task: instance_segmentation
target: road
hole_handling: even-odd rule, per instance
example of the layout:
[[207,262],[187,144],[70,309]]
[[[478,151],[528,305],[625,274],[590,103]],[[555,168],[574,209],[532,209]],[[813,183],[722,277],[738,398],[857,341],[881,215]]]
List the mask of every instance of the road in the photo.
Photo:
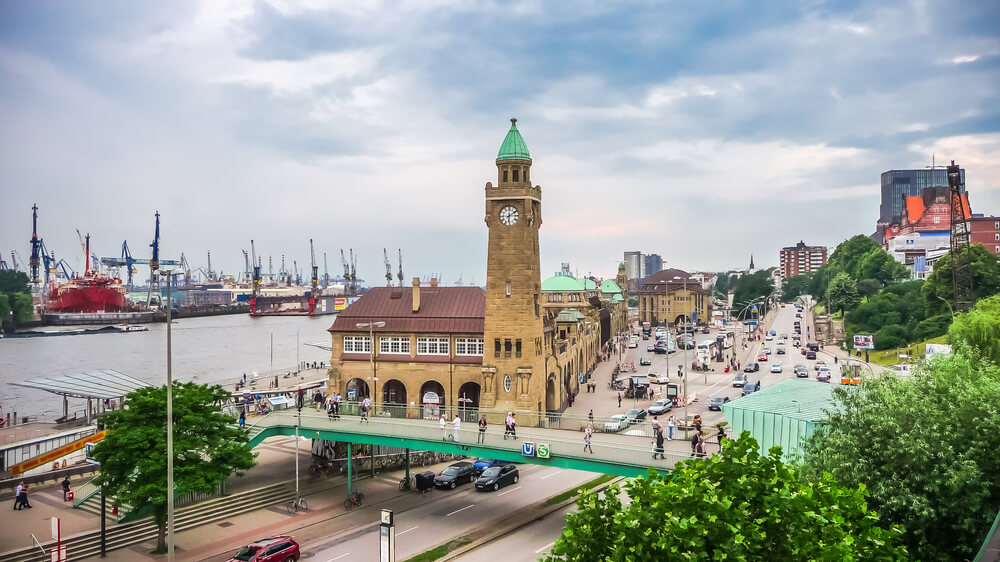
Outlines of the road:
[[475,562],[484,560],[537,559],[550,552],[556,540],[561,536],[567,514],[576,510],[576,504],[573,503],[498,539],[484,545],[458,558],[461,562]]
[[[518,466],[521,477],[518,483],[501,488],[498,492],[477,492],[471,484],[464,484],[454,490],[434,490],[428,493],[428,501],[416,508],[394,514],[396,529],[396,559],[401,560],[429,549],[441,543],[477,529],[495,519],[597,477],[596,473],[556,469],[535,465],[523,464]],[[379,549],[378,521],[373,520],[370,526],[356,528],[305,546],[303,551],[309,553],[310,559],[322,562],[365,560],[377,560]],[[391,503],[384,507],[392,508]],[[558,536],[558,529],[553,536]]]

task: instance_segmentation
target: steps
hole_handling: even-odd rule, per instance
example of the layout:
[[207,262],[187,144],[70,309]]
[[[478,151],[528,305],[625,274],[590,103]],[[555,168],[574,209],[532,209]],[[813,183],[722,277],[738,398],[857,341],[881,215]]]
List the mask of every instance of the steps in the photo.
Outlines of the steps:
[[[175,533],[269,506],[281,504],[292,499],[293,493],[285,483],[281,483],[238,494],[215,498],[175,509]],[[106,546],[108,551],[123,548],[156,539],[158,530],[150,516],[137,521],[107,527]],[[100,530],[84,533],[64,539],[62,543],[67,549],[67,560],[79,560],[100,555]],[[0,559],[12,562],[48,562],[49,557],[35,547],[0,554]],[[43,545],[48,551],[56,542],[50,541]],[[98,496],[95,509],[99,515],[100,501]]]

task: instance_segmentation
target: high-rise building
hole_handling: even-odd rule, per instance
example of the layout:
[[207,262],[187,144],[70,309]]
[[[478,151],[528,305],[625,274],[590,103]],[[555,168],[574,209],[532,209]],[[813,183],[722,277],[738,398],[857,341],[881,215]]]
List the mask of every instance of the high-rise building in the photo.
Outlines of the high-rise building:
[[782,279],[788,278],[818,270],[823,265],[827,263],[828,251],[825,246],[808,246],[802,240],[794,246],[782,248],[780,252],[780,270]]
[[663,269],[663,262],[662,257],[658,254],[643,255],[644,271],[643,279],[644,278],[659,272]]
[[[892,170],[881,173],[881,198],[879,224],[888,224],[899,221],[903,213],[904,198],[908,196],[920,196],[925,188],[937,186],[948,186],[947,169],[943,167],[928,169]],[[965,170],[961,168],[962,182],[962,192],[965,193]]]
[[993,254],[1000,256],[1000,217],[996,216],[985,216],[980,215],[973,216],[968,220],[970,236],[970,242],[974,244],[979,243],[983,245]]

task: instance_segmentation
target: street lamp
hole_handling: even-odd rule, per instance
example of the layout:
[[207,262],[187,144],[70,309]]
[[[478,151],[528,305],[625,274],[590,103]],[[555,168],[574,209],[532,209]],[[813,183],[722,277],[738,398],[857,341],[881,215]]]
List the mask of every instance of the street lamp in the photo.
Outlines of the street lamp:
[[375,327],[382,328],[387,324],[383,321],[368,321],[370,322],[356,323],[356,328],[368,328],[370,335],[369,341],[370,353],[370,358],[372,370],[373,388],[374,403],[373,406],[373,414],[374,412],[374,406],[378,404],[377,397],[377,382],[378,380],[375,365],[375,352],[374,329]]
[[174,458],[173,433],[172,388],[172,363],[171,318],[172,305],[171,288],[174,269],[160,269],[159,273],[166,276],[167,282],[167,304],[166,321],[167,325],[166,334],[167,369],[166,396],[167,422],[167,535],[167,553],[169,562],[174,562]]

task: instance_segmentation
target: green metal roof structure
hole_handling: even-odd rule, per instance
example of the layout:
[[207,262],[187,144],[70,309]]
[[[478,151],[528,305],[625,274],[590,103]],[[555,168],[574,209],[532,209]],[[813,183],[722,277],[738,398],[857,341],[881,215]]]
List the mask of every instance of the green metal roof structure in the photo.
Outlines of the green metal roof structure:
[[723,405],[722,411],[732,430],[731,435],[736,436],[747,430],[758,442],[763,453],[775,445],[781,446],[784,458],[791,458],[799,454],[806,439],[820,426],[827,422],[828,412],[834,410],[833,392],[835,385],[809,380],[793,378],[781,381],[771,386],[765,386],[758,391]]
[[530,162],[531,158],[525,143],[516,125],[517,118],[511,118],[511,127],[506,136],[498,152],[497,161],[512,160],[526,160]]
[[592,280],[584,278],[580,279],[567,275],[556,275],[542,281],[542,291],[559,292],[571,292],[589,290],[593,290],[597,288],[596,283]]
[[569,309],[563,311],[559,313],[555,319],[555,322],[576,322],[580,320],[584,320],[587,318],[581,313],[575,309]]
[[600,286],[600,290],[604,293],[617,294],[621,294],[622,290],[619,286],[616,281],[611,279],[606,279]]

